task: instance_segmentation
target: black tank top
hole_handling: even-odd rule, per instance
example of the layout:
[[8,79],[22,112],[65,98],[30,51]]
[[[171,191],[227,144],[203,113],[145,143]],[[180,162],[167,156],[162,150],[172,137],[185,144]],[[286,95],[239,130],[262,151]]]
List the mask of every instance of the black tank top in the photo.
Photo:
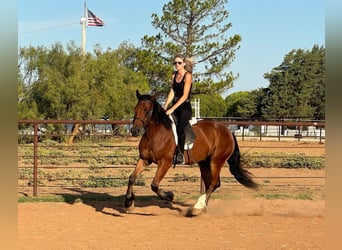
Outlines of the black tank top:
[[[173,79],[173,83],[172,88],[174,92],[174,100],[175,102],[180,98],[183,96],[184,90],[185,80],[185,76],[187,73],[187,71],[184,75],[181,81],[182,82],[176,82],[176,77],[178,73],[179,72],[176,72]],[[189,94],[187,98],[187,100],[190,100],[190,96],[191,90],[190,88]],[[191,87],[192,89],[192,85],[191,83]]]

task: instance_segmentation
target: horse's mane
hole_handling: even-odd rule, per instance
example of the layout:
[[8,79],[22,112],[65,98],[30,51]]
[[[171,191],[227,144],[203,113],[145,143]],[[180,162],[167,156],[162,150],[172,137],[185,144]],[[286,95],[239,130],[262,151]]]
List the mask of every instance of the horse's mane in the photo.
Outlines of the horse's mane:
[[152,120],[153,120],[158,123],[162,124],[165,128],[170,129],[171,129],[172,123],[171,119],[169,117],[166,113],[162,106],[161,107],[160,103],[153,99],[152,99],[150,95],[141,95],[139,99],[151,101],[153,104]]

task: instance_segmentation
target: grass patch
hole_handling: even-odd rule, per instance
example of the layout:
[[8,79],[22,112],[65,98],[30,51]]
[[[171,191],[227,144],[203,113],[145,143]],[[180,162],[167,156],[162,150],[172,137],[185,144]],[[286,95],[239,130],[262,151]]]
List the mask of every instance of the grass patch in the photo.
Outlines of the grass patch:
[[325,161],[324,157],[315,157],[298,154],[274,153],[273,154],[267,155],[260,153],[255,153],[253,154],[244,154],[242,158],[243,165],[247,167],[263,167],[288,168],[292,169],[297,168],[320,169],[323,169],[325,166]]
[[89,195],[84,195],[80,196],[80,195],[65,194],[65,195],[50,196],[32,197],[22,197],[18,198],[18,202],[21,203],[29,202],[33,203],[38,202],[60,202],[75,203],[80,202],[99,201],[118,201],[123,199],[122,196],[117,197],[111,196],[105,194],[103,195],[99,194],[93,195],[95,194]]
[[40,197],[28,197],[24,196],[26,197],[19,197],[18,200],[19,203],[32,202],[30,203],[41,202],[66,202],[66,200],[62,196],[44,197],[46,196]]
[[[64,194],[62,195],[50,196],[28,197],[19,197],[18,199],[18,203],[28,203],[49,202],[64,202],[68,203],[89,202],[95,202],[110,201],[123,202],[125,198],[123,195],[116,196],[112,196],[107,194],[88,194],[82,195]],[[143,196],[137,196],[136,200],[143,201],[147,201],[160,200],[157,196],[153,195],[147,195]]]
[[284,194],[278,193],[280,194],[259,194],[254,197],[258,198],[262,198],[272,200],[280,199],[281,200],[291,199],[304,200],[313,200],[312,196],[309,194],[294,194],[296,195],[288,194]]
[[186,174],[180,174],[176,173],[172,179],[173,182],[179,182],[183,181],[192,182],[197,182],[199,179],[199,177],[194,176],[190,176]]
[[[117,201],[124,202],[124,195],[113,196],[106,194],[87,194],[81,195],[75,194],[60,194],[62,195],[49,196],[45,196],[31,197],[27,196],[18,198],[18,203],[22,203],[51,202],[64,202],[69,203],[86,202],[109,201]],[[304,200],[314,200],[311,195],[306,193],[293,195],[291,194],[279,193],[281,194],[259,194],[254,196],[257,198],[261,198],[271,200],[285,200],[289,199]],[[234,195],[230,194],[217,194],[213,193],[210,200],[220,199],[218,200],[234,200],[239,199],[239,196]],[[187,195],[181,194],[183,195],[176,195],[175,201],[196,200],[199,198],[200,194],[191,194]],[[144,201],[150,201],[161,200],[155,195],[137,195],[135,200]]]
[[[127,176],[126,178],[122,177],[123,178],[117,177],[107,177],[89,176],[86,180],[81,183],[81,187],[92,188],[97,188],[116,187],[120,187],[127,186],[128,180]],[[143,178],[144,177],[139,176],[136,181],[134,185],[137,186],[145,186],[146,184]]]

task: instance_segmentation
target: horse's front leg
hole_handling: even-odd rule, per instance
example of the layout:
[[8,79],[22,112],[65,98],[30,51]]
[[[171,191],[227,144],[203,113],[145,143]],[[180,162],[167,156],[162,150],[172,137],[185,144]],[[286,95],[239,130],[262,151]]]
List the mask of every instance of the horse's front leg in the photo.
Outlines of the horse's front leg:
[[163,200],[172,201],[174,197],[174,194],[170,191],[165,191],[159,188],[159,185],[161,181],[164,177],[168,170],[172,165],[172,160],[168,161],[165,161],[158,163],[157,171],[156,172],[153,180],[151,184],[151,189]]
[[138,176],[145,168],[145,167],[149,164],[142,159],[139,159],[135,168],[131,175],[130,175],[128,183],[128,186],[125,199],[125,209],[128,211],[130,211],[134,209],[134,200],[135,198],[133,190],[133,186]]

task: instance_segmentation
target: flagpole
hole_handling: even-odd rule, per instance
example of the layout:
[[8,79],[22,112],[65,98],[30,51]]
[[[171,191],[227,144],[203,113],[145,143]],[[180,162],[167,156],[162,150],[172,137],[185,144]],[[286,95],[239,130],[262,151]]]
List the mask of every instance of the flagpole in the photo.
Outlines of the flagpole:
[[[80,22],[82,26],[82,62],[82,72],[84,72],[85,47],[86,37],[86,33],[87,19],[88,21],[87,14],[86,1],[84,1],[84,15],[81,19]],[[79,129],[81,125],[82,124],[76,123],[75,123],[73,127],[70,135],[68,140],[68,144],[71,145],[73,144],[73,141],[76,135],[79,134]]]
[[85,17],[81,18],[82,30],[82,54],[84,57],[85,53],[86,36],[87,15],[86,0],[85,2],[84,0],[84,16]]

